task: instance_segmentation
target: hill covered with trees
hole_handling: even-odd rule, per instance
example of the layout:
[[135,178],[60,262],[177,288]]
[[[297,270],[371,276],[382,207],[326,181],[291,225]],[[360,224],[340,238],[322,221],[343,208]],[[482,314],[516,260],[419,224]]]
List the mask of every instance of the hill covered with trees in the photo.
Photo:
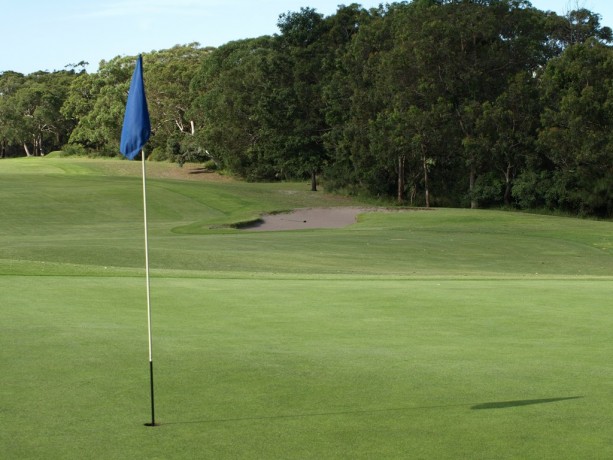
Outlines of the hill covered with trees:
[[[611,28],[601,26],[599,14],[581,8],[562,16],[534,8],[523,0],[415,0],[366,9],[356,4],[339,7],[334,15],[325,17],[309,7],[279,15],[279,34],[228,43],[216,49],[190,44],[144,54],[145,81],[153,132],[148,148],[152,160],[207,161],[249,181],[311,178],[313,190],[322,181],[327,189],[394,199],[411,205],[488,207],[505,205],[526,209],[551,209],[582,215],[613,216],[613,56]],[[89,74],[75,66],[62,71],[23,74],[7,71],[0,73],[0,156],[41,155],[54,150],[110,156],[117,155],[124,107],[135,57],[117,57],[100,63],[98,72]]]

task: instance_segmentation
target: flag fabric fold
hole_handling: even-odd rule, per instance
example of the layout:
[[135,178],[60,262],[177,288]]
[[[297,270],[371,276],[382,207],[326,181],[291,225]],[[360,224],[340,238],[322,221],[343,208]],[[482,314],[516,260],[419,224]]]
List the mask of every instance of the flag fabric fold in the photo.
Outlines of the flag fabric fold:
[[149,115],[145,93],[143,78],[142,63],[142,56],[139,55],[132,78],[128,95],[121,136],[120,147],[121,153],[128,159],[133,160],[143,148],[150,136],[151,130]]

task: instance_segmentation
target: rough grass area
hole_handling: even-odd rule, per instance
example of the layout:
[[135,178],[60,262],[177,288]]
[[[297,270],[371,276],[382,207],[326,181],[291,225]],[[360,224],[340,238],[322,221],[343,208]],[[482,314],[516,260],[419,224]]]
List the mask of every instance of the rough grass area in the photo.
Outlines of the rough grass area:
[[125,160],[46,159],[0,160],[1,215],[0,238],[0,446],[3,458],[426,458],[610,458],[613,454],[611,441],[613,357],[611,296],[613,292],[613,223],[504,212],[438,209],[430,212],[366,213],[354,225],[341,229],[251,233],[221,226],[266,212],[310,206],[362,205],[346,199],[308,191],[308,184],[247,184],[225,179],[164,178],[164,164],[149,183],[154,351],[158,427],[144,427],[149,418],[148,365],[140,170]]

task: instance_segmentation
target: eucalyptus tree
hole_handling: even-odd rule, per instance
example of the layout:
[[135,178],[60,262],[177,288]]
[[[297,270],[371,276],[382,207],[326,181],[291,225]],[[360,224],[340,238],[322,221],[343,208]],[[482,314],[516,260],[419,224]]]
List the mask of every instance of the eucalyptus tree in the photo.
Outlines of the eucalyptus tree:
[[578,8],[563,15],[559,15],[552,13],[548,13],[548,27],[552,33],[552,41],[557,47],[558,54],[567,47],[576,44],[584,43],[587,40],[593,38],[604,43],[610,43],[613,39],[613,32],[610,27],[600,25],[601,16],[597,13],[593,12],[585,8]]
[[[466,180],[464,189],[474,196],[477,177],[489,171],[491,153],[482,146],[479,120],[484,117],[484,109],[503,93],[509,81],[518,73],[538,69],[551,53],[544,24],[545,16],[523,1],[489,0],[466,2],[434,0],[416,0],[410,3],[394,3],[370,12],[370,21],[361,28],[340,60],[343,71],[337,71],[328,87],[338,88],[345,93],[344,101],[337,103],[327,112],[329,118],[342,123],[333,124],[327,140],[334,148],[334,171],[339,188],[344,187],[338,177],[347,177],[349,181],[374,193],[394,193],[401,201],[405,192],[424,191],[423,204],[429,204],[431,181],[433,176],[440,196],[458,189],[454,184]],[[473,196],[473,207],[478,204]]]
[[19,88],[24,84],[25,78],[23,74],[11,71],[0,73],[0,159],[17,151],[16,146],[19,142],[18,129],[21,125],[13,99],[14,95]]
[[357,4],[339,6],[336,14],[326,17],[309,8],[303,8],[298,12],[289,12],[279,17],[278,26],[281,33],[275,40],[275,48],[279,57],[276,72],[285,72],[287,84],[286,88],[285,111],[281,117],[291,117],[294,121],[290,127],[281,120],[277,123],[284,129],[278,134],[284,138],[287,149],[284,155],[286,167],[295,174],[311,177],[311,190],[317,190],[317,176],[325,171],[333,161],[333,145],[329,141],[332,131],[342,123],[342,116],[338,118],[338,106],[344,104],[344,98],[347,93],[344,85],[335,84],[333,76],[339,71],[339,61],[368,18],[368,13]]
[[191,84],[192,104],[189,115],[198,121],[195,136],[199,144],[218,165],[250,180],[274,179],[277,171],[268,151],[274,140],[265,128],[268,123],[267,118],[274,115],[283,101],[283,84],[279,88],[267,75],[267,69],[274,54],[270,36],[231,42],[216,49],[204,59]]
[[197,42],[186,45],[177,45],[169,49],[154,51],[145,55],[145,67],[144,76],[146,83],[148,104],[152,126],[153,135],[149,146],[156,151],[158,159],[170,159],[181,161],[188,159],[194,159],[199,153],[197,144],[194,139],[197,125],[197,120],[190,116],[192,97],[190,90],[191,82],[205,59],[212,52],[212,48],[202,48]]
[[568,47],[561,56],[549,62],[543,76],[541,85],[544,108],[541,118],[542,125],[538,137],[538,144],[545,161],[540,167],[545,167],[545,180],[539,184],[540,197],[535,197],[536,204],[545,200],[545,205],[573,212],[609,216],[613,214],[613,49],[601,43],[595,37]]
[[323,113],[322,86],[326,79],[327,70],[324,64],[329,53],[334,51],[326,39],[329,27],[323,15],[310,8],[301,8],[300,12],[290,12],[280,15],[277,25],[281,33],[275,40],[277,55],[282,66],[276,65],[275,72],[287,72],[287,88],[284,109],[278,114],[293,121],[290,126],[280,120],[270,127],[281,127],[276,133],[280,140],[280,147],[286,152],[280,152],[280,157],[284,158],[283,167],[290,170],[295,175],[309,175],[311,179],[311,191],[317,191],[317,174],[320,173],[326,160],[326,153],[322,135],[328,130]]
[[377,117],[389,120],[390,138],[395,142],[379,154],[395,152],[394,156],[397,161],[398,186],[397,201],[403,202],[405,190],[405,176],[409,173],[410,183],[408,189],[412,202],[419,190],[423,192],[423,203],[428,208],[431,203],[431,174],[444,163],[445,157],[453,153],[453,140],[458,135],[452,128],[453,119],[452,115],[453,105],[445,91],[433,81],[436,71],[427,57],[432,51],[433,42],[423,35],[428,23],[438,20],[441,6],[435,2],[423,1],[405,5],[399,5],[389,10],[385,18],[390,32],[392,46],[383,52],[379,64],[377,83],[378,91],[383,92],[384,107]]
[[455,2],[428,9],[432,19],[421,22],[424,36],[430,39],[421,41],[421,55],[424,69],[434,76],[431,81],[435,88],[452,106],[461,137],[456,145],[465,163],[471,207],[478,207],[476,188],[478,176],[488,172],[489,153],[480,148],[479,120],[484,117],[484,110],[504,92],[510,79],[518,72],[535,70],[545,62],[546,53],[544,49],[547,37],[544,30],[544,18],[526,2],[520,1],[491,0],[478,2]]
[[63,115],[72,119],[75,123],[75,127],[70,136],[69,143],[81,145],[86,149],[100,155],[113,156],[118,154],[118,147],[126,99],[135,59],[131,57],[122,57],[118,56],[108,61],[102,61],[96,74],[82,74],[73,82],[67,99],[62,108]]
[[[168,158],[168,149],[172,149],[173,144],[181,144],[188,135],[192,136],[195,132],[196,122],[188,116],[191,106],[190,84],[205,57],[210,53],[211,48],[200,48],[196,42],[188,45],[178,45],[167,50],[155,51],[144,55],[144,75],[153,134],[149,144],[151,149],[158,149],[162,158]],[[127,94],[135,60],[134,56],[118,56],[108,61],[102,61],[98,72],[93,74],[80,74],[72,84],[68,98],[62,108],[62,114],[74,120],[76,125],[70,137],[70,143],[80,145],[92,152],[105,155],[118,155],[118,145]]]
[[222,166],[250,180],[298,178],[310,177],[312,191],[317,189],[317,176],[327,164],[328,154],[323,136],[329,131],[325,110],[324,87],[336,64],[336,56],[356,31],[356,22],[351,20],[358,6],[338,8],[343,13],[338,17],[325,18],[310,7],[280,15],[278,23],[280,34],[275,36],[232,42],[216,49],[203,63],[192,83],[193,103],[191,113],[202,121],[202,129],[196,135],[200,144]]
[[[386,140],[382,137],[373,138],[373,124],[387,103],[387,92],[379,90],[380,62],[385,52],[393,47],[392,35],[385,19],[390,5],[368,10],[356,10],[346,22],[357,24],[356,31],[337,55],[334,69],[323,88],[326,122],[330,128],[323,136],[330,158],[325,170],[325,180],[328,188],[355,193],[364,192],[378,196],[387,196],[394,193],[397,174],[395,170],[397,163],[387,155],[380,154]],[[384,119],[379,118],[380,123],[384,123]]]
[[9,146],[20,145],[25,155],[30,156],[38,156],[60,147],[67,138],[72,126],[60,113],[61,106],[66,98],[71,81],[76,77],[74,71],[58,71],[54,72],[36,72],[25,76],[13,72],[3,73],[0,94],[0,135],[2,139],[2,148],[5,153]]
[[513,204],[513,188],[516,176],[527,169],[527,159],[534,152],[541,108],[538,89],[538,80],[531,72],[519,72],[508,80],[506,89],[494,100],[484,102],[481,115],[476,122],[476,130],[477,134],[475,144],[484,160],[484,173],[478,178],[475,186],[474,195],[477,200],[486,204],[495,204],[504,203],[507,207]]

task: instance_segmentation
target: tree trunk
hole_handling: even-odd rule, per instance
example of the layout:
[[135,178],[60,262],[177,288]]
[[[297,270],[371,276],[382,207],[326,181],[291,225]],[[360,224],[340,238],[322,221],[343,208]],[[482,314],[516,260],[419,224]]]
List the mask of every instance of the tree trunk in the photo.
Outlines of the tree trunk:
[[428,171],[426,153],[424,148],[422,145],[422,161],[424,178],[425,198],[425,204],[426,208],[430,207],[429,189],[428,176]]
[[311,175],[311,190],[312,192],[316,192],[317,190],[317,178],[316,171],[314,170],[312,170]]
[[37,156],[43,156],[42,143],[42,136],[38,135],[35,137],[34,144],[34,155]]
[[31,157],[32,156],[30,152],[26,143],[24,142],[23,146],[27,157]]
[[473,195],[476,178],[476,168],[474,164],[471,164],[470,170],[469,185],[469,189],[471,197],[471,201],[470,205],[471,209],[477,209],[478,207],[478,203],[476,199]]
[[402,204],[404,200],[405,176],[405,156],[398,156],[398,165],[397,196],[397,200],[398,204]]
[[504,201],[505,205],[510,206],[511,204],[511,181],[512,165],[509,163],[506,170],[505,175],[505,186]]

